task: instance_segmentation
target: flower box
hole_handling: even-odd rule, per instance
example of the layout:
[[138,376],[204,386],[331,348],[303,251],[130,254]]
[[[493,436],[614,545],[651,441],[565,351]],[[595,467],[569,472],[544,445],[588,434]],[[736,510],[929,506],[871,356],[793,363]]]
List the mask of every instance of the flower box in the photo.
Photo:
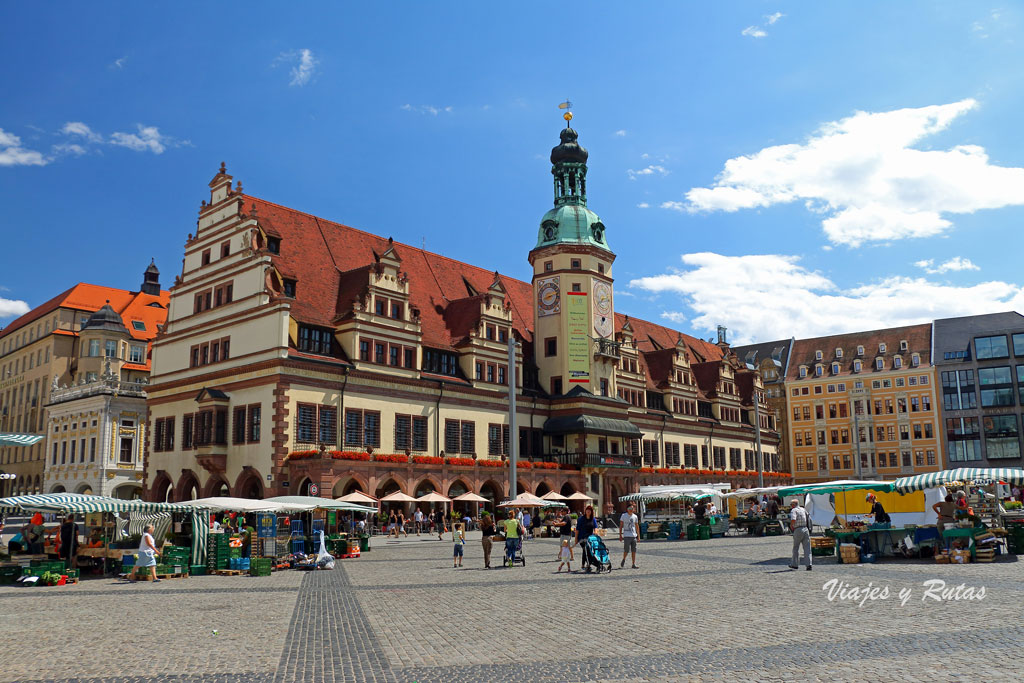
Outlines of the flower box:
[[378,462],[399,463],[408,463],[408,456],[401,454],[373,454],[373,460]]
[[531,469],[533,464],[528,461],[517,461],[517,468],[522,469]]
[[554,470],[559,468],[559,464],[554,462],[533,462],[533,468],[538,469],[550,469]]
[[365,452],[339,451],[331,451],[330,455],[333,459],[340,460],[369,461],[371,458],[370,454]]
[[478,466],[487,467],[494,467],[496,468],[505,466],[505,462],[498,460],[477,460],[476,462]]
[[428,456],[419,455],[411,457],[414,464],[444,465],[444,458],[433,456]]
[[476,461],[471,458],[453,457],[448,459],[448,464],[452,466],[466,466],[471,467],[475,465]]
[[299,451],[293,452],[288,455],[288,460],[295,460],[308,459],[318,457],[320,452],[316,450],[310,450],[306,451]]

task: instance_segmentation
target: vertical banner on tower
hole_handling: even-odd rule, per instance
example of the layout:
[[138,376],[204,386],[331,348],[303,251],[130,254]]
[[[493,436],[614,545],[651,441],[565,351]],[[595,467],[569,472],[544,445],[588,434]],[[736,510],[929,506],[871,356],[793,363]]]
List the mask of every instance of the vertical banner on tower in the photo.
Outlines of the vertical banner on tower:
[[588,316],[589,312],[589,304],[586,292],[566,292],[566,308],[568,331],[567,355],[569,383],[590,383],[590,353]]

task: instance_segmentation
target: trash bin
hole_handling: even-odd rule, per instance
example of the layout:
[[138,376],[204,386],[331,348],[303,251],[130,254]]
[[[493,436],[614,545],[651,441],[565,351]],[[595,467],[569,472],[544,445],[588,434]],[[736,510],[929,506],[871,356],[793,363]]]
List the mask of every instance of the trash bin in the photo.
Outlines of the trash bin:
[[369,543],[369,535],[365,534],[361,534],[359,542],[361,552],[369,552],[370,548]]

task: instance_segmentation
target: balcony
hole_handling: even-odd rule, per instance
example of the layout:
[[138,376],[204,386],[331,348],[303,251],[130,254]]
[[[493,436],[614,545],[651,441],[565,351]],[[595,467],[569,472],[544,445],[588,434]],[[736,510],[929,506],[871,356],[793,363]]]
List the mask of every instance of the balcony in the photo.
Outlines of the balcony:
[[555,454],[544,454],[536,458],[546,462],[556,462],[562,465],[597,468],[611,468],[636,469],[641,466],[641,457],[637,456],[622,454],[596,453],[559,453]]
[[620,357],[620,344],[609,339],[602,338],[595,340],[594,353],[594,358],[606,358],[618,361]]
[[90,396],[105,394],[130,397],[145,398],[147,384],[138,382],[125,382],[120,380],[100,378],[94,381],[70,386],[66,386],[51,390],[50,403],[60,403]]

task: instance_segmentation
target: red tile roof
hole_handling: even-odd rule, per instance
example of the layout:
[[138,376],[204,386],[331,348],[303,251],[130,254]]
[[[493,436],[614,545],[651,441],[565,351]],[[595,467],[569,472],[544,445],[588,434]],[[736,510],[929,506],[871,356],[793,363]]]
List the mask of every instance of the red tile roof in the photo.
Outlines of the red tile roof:
[[[410,304],[420,312],[424,346],[450,350],[466,334],[469,324],[466,319],[472,303],[468,298],[486,292],[496,280],[494,271],[468,264],[344,225],[244,194],[243,206],[255,206],[259,223],[264,230],[281,238],[280,253],[272,257],[281,270],[297,275],[296,295],[290,314],[303,323],[331,327],[338,312],[359,289],[356,271],[374,263],[378,256],[393,248],[401,260],[400,271],[407,273],[410,281]],[[635,318],[629,318],[641,352],[674,347],[680,336],[689,348],[693,362],[723,358],[717,346],[662,326]],[[498,275],[511,309],[514,330],[528,343],[532,342],[532,284],[504,275]],[[625,320],[625,315],[615,314],[615,330],[620,331]]]
[[[799,367],[804,364],[808,369],[808,378],[814,378],[814,366],[819,363],[824,366],[824,373],[820,379],[839,376],[863,375],[875,372],[875,360],[879,355],[885,359],[883,372],[893,371],[892,357],[899,355],[903,358],[903,370],[911,368],[911,360],[914,353],[919,354],[920,368],[931,365],[931,323],[805,339],[795,340],[790,357],[787,381],[799,379]],[[853,372],[853,362],[859,359],[862,363],[861,373]],[[839,362],[839,373],[832,374],[832,362]],[[886,343],[886,352],[879,353],[879,342]],[[864,356],[857,356],[857,346],[864,346]],[[901,351],[900,341],[908,341],[907,350]],[[841,348],[844,352],[841,358],[836,357],[836,348]],[[822,351],[822,360],[816,360],[816,351]]]

